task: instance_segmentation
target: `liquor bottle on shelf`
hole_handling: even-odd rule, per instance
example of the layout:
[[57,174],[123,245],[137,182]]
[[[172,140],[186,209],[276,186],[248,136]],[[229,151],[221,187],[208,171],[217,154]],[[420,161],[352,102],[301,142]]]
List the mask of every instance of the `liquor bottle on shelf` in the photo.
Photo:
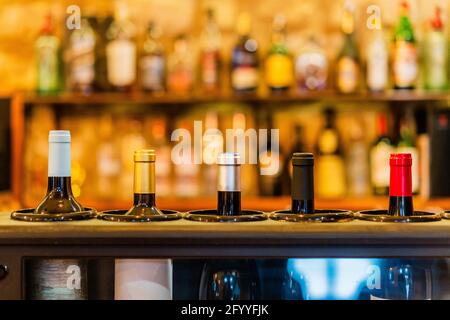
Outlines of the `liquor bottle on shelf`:
[[41,94],[56,94],[61,88],[60,44],[60,40],[55,34],[54,20],[53,15],[49,14],[45,17],[45,21],[35,45],[37,61],[37,91]]
[[316,148],[316,153],[318,157],[317,164],[317,191],[318,195],[324,198],[330,198],[343,196],[346,192],[345,167],[342,153],[341,140],[336,125],[336,111],[328,106],[324,111],[325,124],[318,137]]
[[220,90],[221,80],[222,62],[220,53],[221,35],[219,28],[216,21],[213,9],[209,8],[206,13],[206,23],[201,36],[202,50],[200,58],[200,80],[203,91],[210,92],[217,92]]
[[388,69],[389,59],[389,55],[383,30],[381,22],[379,20],[380,29],[370,30],[371,34],[366,53],[366,80],[368,89],[373,92],[379,92],[383,91],[387,88],[389,76]]
[[347,178],[349,195],[354,196],[366,196],[369,192],[369,156],[368,147],[365,140],[363,124],[361,118],[356,117],[349,129],[349,141],[347,153]]
[[409,17],[409,6],[407,2],[402,2],[401,7],[401,15],[399,21],[395,30],[392,67],[393,69],[393,73],[394,89],[406,89],[411,90],[415,88],[418,75],[418,61],[416,41],[412,24]]
[[111,24],[107,32],[107,37],[109,41],[106,47],[107,71],[108,81],[115,91],[130,91],[136,80],[136,60],[137,50],[135,40],[135,27],[133,23],[129,18],[128,13],[128,9],[124,2],[116,2],[116,8],[114,21]]
[[377,137],[370,151],[370,170],[371,182],[374,194],[379,195],[388,195],[389,187],[389,163],[388,159],[390,154],[394,152],[395,148],[391,139],[388,133],[388,124],[387,115],[384,113],[379,113],[377,121]]
[[231,86],[234,91],[238,93],[255,93],[259,84],[259,73],[258,42],[250,36],[251,26],[251,16],[247,13],[241,13],[238,18],[237,26],[238,40],[232,52],[231,61]]
[[193,59],[188,40],[186,34],[181,34],[176,37],[174,44],[174,51],[169,55],[168,60],[167,73],[168,71],[167,80],[167,88],[169,92],[176,94],[190,94],[193,88],[194,72]]
[[357,91],[360,80],[360,66],[358,49],[354,37],[354,9],[350,3],[347,3],[344,9],[344,12],[341,24],[341,28],[344,36],[344,43],[337,58],[337,89],[342,93],[353,93]]
[[40,204],[36,207],[35,212],[37,214],[56,214],[78,212],[83,211],[83,207],[78,202],[73,195],[71,187],[71,169],[70,146],[70,132],[61,130],[53,130],[49,132],[49,146],[48,169],[48,183],[47,194]]
[[396,152],[401,153],[408,153],[411,155],[413,164],[412,165],[412,191],[415,195],[419,190],[419,155],[418,150],[416,146],[416,127],[415,118],[412,109],[408,107],[405,112],[400,118],[399,140],[397,146]]
[[290,88],[294,80],[294,71],[292,58],[286,45],[286,19],[283,15],[279,14],[274,17],[272,28],[272,35],[271,46],[269,50],[268,55],[265,61],[265,78],[266,84],[272,92],[288,90]]
[[161,29],[152,20],[148,25],[146,33],[146,38],[143,44],[142,53],[140,60],[140,70],[141,86],[143,90],[157,94],[163,93],[165,89],[165,75],[166,71],[165,64],[166,66],[164,47],[160,41],[161,33]]
[[81,92],[86,94],[92,92],[94,88],[95,70],[96,35],[88,18],[86,17],[81,19],[81,29],[74,29],[69,36],[68,50],[66,51],[65,58],[66,63],[69,67],[68,86],[71,91]]
[[425,70],[424,74],[425,78],[425,85],[426,89],[435,90],[443,90],[448,88],[448,76],[447,72],[448,68],[448,57],[447,40],[444,32],[444,28],[441,16],[441,11],[440,7],[436,7],[435,11],[435,15],[430,24],[431,30],[430,29],[426,35],[425,42]]
[[328,59],[326,53],[318,43],[314,36],[312,34],[306,44],[302,49],[296,60],[295,69],[297,85],[300,90],[316,90],[325,89],[327,85],[328,69]]

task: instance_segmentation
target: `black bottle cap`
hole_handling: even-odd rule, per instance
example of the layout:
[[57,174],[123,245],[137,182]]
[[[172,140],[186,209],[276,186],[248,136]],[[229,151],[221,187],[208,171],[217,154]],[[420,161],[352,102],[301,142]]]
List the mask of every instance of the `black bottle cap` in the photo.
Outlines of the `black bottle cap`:
[[313,166],[314,164],[314,155],[311,153],[293,153],[292,158],[292,164],[295,166]]

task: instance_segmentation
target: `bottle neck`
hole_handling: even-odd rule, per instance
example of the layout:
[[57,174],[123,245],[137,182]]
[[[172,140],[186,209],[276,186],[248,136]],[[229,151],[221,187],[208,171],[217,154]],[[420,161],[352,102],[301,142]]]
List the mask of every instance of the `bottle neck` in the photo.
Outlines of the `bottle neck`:
[[154,193],[144,194],[134,193],[134,198],[133,205],[136,206],[155,207],[156,207],[156,197]]
[[64,198],[66,198],[70,196],[73,196],[71,186],[71,177],[48,177],[48,183],[47,194],[49,194],[52,192],[58,192]]
[[155,162],[146,161],[138,162],[136,160],[134,167],[134,194],[141,195],[146,195],[150,194],[155,195]]
[[71,177],[71,167],[70,142],[49,142],[48,167],[48,177]]
[[219,215],[239,215],[241,212],[241,197],[240,174],[240,165],[219,165],[218,180],[218,196],[217,211]]
[[292,213],[301,214],[310,214],[314,213],[314,184],[313,165],[293,165],[293,175],[291,185],[292,205],[291,207]]
[[411,165],[391,165],[390,178],[390,187],[389,192],[390,196],[389,203],[389,215],[408,216],[413,216],[412,188]]

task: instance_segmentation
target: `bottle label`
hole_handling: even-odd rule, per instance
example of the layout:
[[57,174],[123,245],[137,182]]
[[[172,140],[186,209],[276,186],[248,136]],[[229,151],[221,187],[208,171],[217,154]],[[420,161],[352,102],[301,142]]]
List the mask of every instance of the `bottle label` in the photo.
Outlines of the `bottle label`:
[[58,60],[57,49],[52,46],[42,46],[39,50],[39,57],[38,78],[39,90],[48,91],[56,90],[58,87]]
[[293,80],[293,66],[292,61],[289,56],[281,54],[271,54],[266,61],[266,81],[268,86],[275,88],[288,87],[292,84]]
[[433,34],[432,34],[428,43],[428,55],[426,63],[428,69],[427,72],[427,85],[431,88],[440,88],[444,87],[447,83],[447,70],[446,66],[447,60],[446,43],[445,39],[437,33],[433,38]]
[[203,53],[202,62],[202,78],[203,84],[207,85],[208,86],[217,86],[219,81],[219,77],[218,72],[219,65],[218,56],[216,52],[212,51],[213,52],[205,52]]
[[301,88],[305,88],[311,90],[322,89],[326,87],[327,73],[328,63],[325,55],[320,52],[307,52],[299,56],[296,62],[296,76],[298,81]]
[[350,93],[356,90],[358,79],[358,65],[356,61],[348,57],[344,57],[339,60],[338,65],[338,88],[341,92],[346,93]]
[[376,91],[384,90],[387,85],[388,77],[388,58],[387,54],[386,49],[383,42],[374,42],[369,48],[369,54],[367,64],[367,80],[368,86],[371,90]]
[[72,48],[71,52],[73,57],[72,64],[72,83],[75,84],[89,85],[94,81],[95,73],[94,67],[95,57],[94,47],[95,45],[95,39],[88,37],[76,40],[72,44]]
[[192,74],[190,70],[183,67],[184,66],[179,66],[178,68],[174,70],[169,74],[168,85],[170,91],[181,93],[185,93],[189,91],[192,83]]
[[327,130],[324,130],[320,137],[318,144],[319,148],[322,153],[331,154],[336,152],[338,148],[338,138],[336,132],[333,130],[325,129]]
[[162,56],[150,55],[142,57],[141,62],[142,86],[145,89],[155,91],[162,91],[164,88],[164,59]]
[[108,79],[111,84],[119,87],[132,85],[136,77],[136,46],[131,40],[115,40],[108,43],[106,50],[107,58]]
[[394,152],[394,148],[390,145],[385,143],[378,143],[371,151],[371,156],[370,154],[371,162],[371,172],[372,182],[375,187],[381,187],[379,188],[389,187],[390,178],[389,171],[389,155]]
[[407,87],[414,86],[415,82],[417,78],[418,68],[416,46],[412,43],[407,42],[401,41],[395,44],[393,63],[394,79],[396,87]]
[[238,90],[253,89],[258,86],[258,71],[256,67],[250,66],[238,66],[232,70],[231,80],[233,88]]

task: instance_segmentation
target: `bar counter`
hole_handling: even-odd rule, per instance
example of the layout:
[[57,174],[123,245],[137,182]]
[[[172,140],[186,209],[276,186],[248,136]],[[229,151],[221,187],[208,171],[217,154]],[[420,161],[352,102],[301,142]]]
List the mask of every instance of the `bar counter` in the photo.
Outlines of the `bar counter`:
[[66,255],[115,256],[122,256],[215,257],[223,256],[254,257],[354,257],[383,256],[450,256],[450,220],[422,223],[383,223],[359,221],[332,223],[301,223],[272,221],[229,223],[209,223],[181,220],[165,222],[126,223],[101,221],[96,219],[70,222],[23,222],[10,219],[9,213],[2,213],[0,217],[0,257],[3,250],[20,246],[26,251],[36,251]]

